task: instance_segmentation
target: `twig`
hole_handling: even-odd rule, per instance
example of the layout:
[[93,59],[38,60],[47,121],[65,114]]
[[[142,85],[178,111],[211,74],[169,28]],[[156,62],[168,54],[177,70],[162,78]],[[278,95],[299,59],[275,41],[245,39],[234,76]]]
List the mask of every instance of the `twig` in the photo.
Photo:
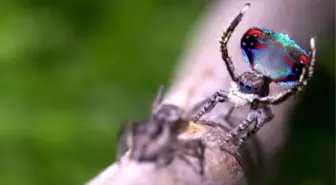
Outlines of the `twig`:
[[[206,139],[209,146],[206,151],[205,170],[205,175],[201,176],[193,171],[189,166],[177,159],[166,168],[157,168],[155,164],[149,163],[136,163],[127,159],[127,153],[123,158],[122,166],[114,163],[86,184],[91,185],[154,185],[158,184],[163,185],[179,184],[183,185],[192,184],[224,184],[228,185],[239,184],[262,184],[268,182],[276,172],[286,139],[288,114],[292,107],[294,101],[289,101],[279,106],[273,107],[275,119],[259,131],[258,135],[242,146],[239,157],[233,155],[229,152],[224,152],[219,149],[218,145],[221,135],[219,131],[191,124],[181,138],[202,137]],[[178,105],[187,112],[199,101],[209,96],[219,88],[228,88],[230,79],[220,56],[218,41],[226,25],[232,17],[247,2],[237,0],[217,1],[210,7],[196,34],[196,41],[184,56],[169,91],[165,97],[164,102]],[[329,28],[325,21],[332,20],[332,16],[328,20],[328,7],[332,13],[334,7],[331,1],[320,2],[312,0],[301,0],[263,1],[251,0],[252,6],[233,35],[229,44],[229,50],[238,70],[243,71],[247,68],[240,53],[239,45],[240,37],[251,26],[261,26],[282,32],[286,32],[307,48],[309,43],[309,37],[317,35]],[[223,125],[231,128],[233,126],[219,119],[223,114],[229,111],[229,105],[219,105],[205,118],[213,121],[222,121]],[[233,112],[232,122],[237,123],[247,114],[246,110],[240,109]],[[317,15],[314,10],[324,10]],[[280,89],[277,87],[272,87],[276,91]]]

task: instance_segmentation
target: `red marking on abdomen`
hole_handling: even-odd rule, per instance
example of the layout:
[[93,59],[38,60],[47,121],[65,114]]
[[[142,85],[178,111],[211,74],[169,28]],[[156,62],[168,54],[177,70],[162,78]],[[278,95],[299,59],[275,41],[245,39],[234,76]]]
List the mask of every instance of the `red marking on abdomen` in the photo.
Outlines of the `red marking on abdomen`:
[[287,80],[287,77],[283,77],[275,79],[274,78],[273,82],[278,83],[278,82],[282,82]]
[[280,42],[273,41],[273,43],[279,46],[279,47],[283,47],[283,44]]
[[252,29],[248,31],[247,34],[247,35],[251,35],[250,36],[255,34],[259,36],[263,33],[263,32],[257,29]]
[[291,69],[293,67],[295,63],[287,56],[284,56],[283,59],[286,63],[290,65]]
[[306,56],[303,54],[302,53],[299,59],[299,63],[300,61],[304,61],[302,62],[306,65],[307,64],[307,60],[308,60]]
[[257,48],[255,49],[259,49],[268,48],[268,45],[267,44],[263,44],[257,43],[255,47]]

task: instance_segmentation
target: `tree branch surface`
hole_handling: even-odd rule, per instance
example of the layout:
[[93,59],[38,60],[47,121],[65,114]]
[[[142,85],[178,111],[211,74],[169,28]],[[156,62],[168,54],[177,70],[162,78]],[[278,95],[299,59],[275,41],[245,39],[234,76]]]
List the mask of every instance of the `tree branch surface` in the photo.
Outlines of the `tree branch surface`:
[[[290,98],[290,100],[278,106],[271,107],[276,117],[266,125],[251,139],[238,150],[238,156],[232,155],[230,151],[222,151],[218,147],[224,133],[215,129],[190,123],[185,132],[181,134],[179,138],[196,138],[201,137],[206,140],[207,147],[205,158],[205,175],[201,176],[184,162],[176,158],[172,164],[164,168],[159,168],[153,163],[139,163],[128,160],[126,152],[120,164],[116,162],[112,164],[87,183],[87,185],[196,185],[204,184],[227,185],[267,184],[276,174],[286,140],[288,127],[287,123],[294,104],[294,98]],[[220,88],[226,89],[230,88],[230,79],[219,51],[219,41],[223,31],[229,22],[247,2],[239,0],[215,1],[210,5],[197,26],[196,31],[191,38],[185,53],[181,57],[181,62],[176,71],[170,88],[165,97],[164,102],[180,106],[187,114],[192,108],[198,102],[208,97]],[[335,31],[329,26],[334,20],[334,2],[325,0],[293,0],[270,1],[250,0],[251,6],[234,32],[228,45],[229,52],[239,72],[247,71],[247,65],[244,60],[239,47],[240,38],[249,27],[256,26],[265,27],[277,31],[287,33],[305,48],[309,48],[309,37],[322,35],[326,32]],[[220,118],[228,112],[229,104],[219,105],[209,114],[202,119],[220,122],[227,127],[233,126],[225,122]],[[235,109],[230,120],[237,125],[247,116],[248,107],[240,109]],[[282,88],[272,84],[270,93],[274,93],[282,89]],[[317,57],[319,52],[319,40],[317,40]],[[191,163],[197,165],[196,160]]]

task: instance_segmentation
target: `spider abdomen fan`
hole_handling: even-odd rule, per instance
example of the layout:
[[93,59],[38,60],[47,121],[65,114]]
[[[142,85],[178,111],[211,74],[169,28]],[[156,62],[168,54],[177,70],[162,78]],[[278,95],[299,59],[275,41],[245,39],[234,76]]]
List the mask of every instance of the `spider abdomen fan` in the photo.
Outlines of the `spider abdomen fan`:
[[291,38],[287,35],[279,32],[275,32],[265,28],[253,27],[246,31],[241,40],[241,48],[245,59],[249,65],[250,68],[266,76],[276,83],[280,85],[292,85],[297,84],[302,73],[303,68],[307,66],[308,56],[306,52]]

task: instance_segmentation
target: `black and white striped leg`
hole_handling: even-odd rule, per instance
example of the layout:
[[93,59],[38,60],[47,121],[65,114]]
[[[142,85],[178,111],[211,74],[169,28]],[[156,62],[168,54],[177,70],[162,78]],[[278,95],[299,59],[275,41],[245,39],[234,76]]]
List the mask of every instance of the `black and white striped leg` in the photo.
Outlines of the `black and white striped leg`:
[[206,103],[210,101],[211,97],[204,99],[195,104],[194,108],[193,106],[192,108],[189,112],[190,116],[186,116],[189,117],[187,118],[192,117],[192,115],[197,114],[201,108],[203,108],[206,104]]
[[222,90],[218,90],[215,94],[213,94],[209,100],[200,111],[196,115],[192,117],[192,121],[195,122],[197,122],[203,115],[208,113],[215,107],[217,103],[222,103],[228,101],[228,93],[226,91]]
[[257,119],[258,113],[256,110],[251,110],[253,111],[250,111],[246,119],[242,121],[242,123],[238,125],[235,129],[231,130],[228,134],[227,132],[227,137],[224,142],[225,143],[226,143],[237,137],[238,135],[247,129],[249,125],[253,123]]
[[238,141],[237,145],[239,146],[240,145],[244,142],[249,138],[255,134],[267,123],[273,119],[274,115],[271,110],[270,107],[266,106],[262,107],[263,108],[258,109],[257,113],[257,119],[256,117],[257,122],[254,128],[253,129],[248,131],[245,135],[241,136],[241,137]]
[[243,16],[246,11],[250,6],[250,5],[248,2],[239,13],[234,18],[227,27],[223,34],[222,39],[220,42],[221,45],[220,50],[222,54],[222,58],[224,61],[226,65],[228,71],[233,81],[237,81],[238,75],[238,74],[233,63],[233,62],[228,53],[227,46],[227,44],[232,34],[239,23],[242,19]]

